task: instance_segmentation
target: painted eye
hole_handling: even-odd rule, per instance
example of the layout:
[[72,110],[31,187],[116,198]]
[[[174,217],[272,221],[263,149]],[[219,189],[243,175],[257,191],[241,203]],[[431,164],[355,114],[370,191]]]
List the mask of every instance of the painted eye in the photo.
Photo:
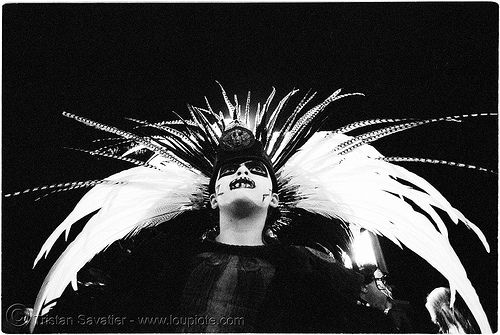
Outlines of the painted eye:
[[221,167],[219,175],[219,178],[225,176],[235,173],[237,170],[238,166],[233,164],[229,164]]
[[264,164],[258,161],[253,161],[246,164],[247,167],[251,173],[263,176],[267,176],[267,170]]

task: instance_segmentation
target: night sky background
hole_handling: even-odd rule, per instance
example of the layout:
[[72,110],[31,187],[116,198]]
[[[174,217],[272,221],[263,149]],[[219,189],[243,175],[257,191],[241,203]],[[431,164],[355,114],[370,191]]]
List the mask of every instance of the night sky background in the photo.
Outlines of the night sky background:
[[[325,128],[333,129],[354,121],[382,117],[433,117],[498,111],[498,5],[493,2],[455,3],[412,3],[255,3],[59,4],[8,4],[3,6],[2,149],[2,194],[53,183],[103,178],[128,166],[105,158],[99,159],[64,147],[87,148],[92,140],[109,136],[64,117],[61,112],[66,111],[109,124],[120,125],[126,117],[159,121],[173,118],[172,110],[186,116],[186,102],[203,108],[205,95],[216,110],[224,108],[217,79],[231,95],[245,96],[249,89],[255,99],[267,97],[274,85],[280,98],[296,87],[304,94],[310,89],[318,92],[318,102],[340,87],[345,92],[363,92],[365,96],[344,99],[331,105],[332,115]],[[441,165],[403,163],[405,167],[427,179],[486,234],[492,250],[489,255],[471,231],[450,222],[450,240],[462,260],[486,310],[494,331],[497,327],[497,292],[498,174]],[[2,216],[2,311],[14,303],[33,304],[37,292],[56,254],[32,270],[32,264],[43,242],[74,206],[85,191],[71,191],[37,200],[35,194],[3,199]],[[375,146],[385,155],[435,158],[472,164],[498,171],[498,130],[496,117],[469,118],[461,123],[438,123],[397,134],[376,142]],[[447,286],[447,282],[431,267],[407,250],[402,250],[381,240],[396,298],[410,301],[416,312],[418,332],[427,332],[432,329],[424,309],[425,297],[435,286]]]

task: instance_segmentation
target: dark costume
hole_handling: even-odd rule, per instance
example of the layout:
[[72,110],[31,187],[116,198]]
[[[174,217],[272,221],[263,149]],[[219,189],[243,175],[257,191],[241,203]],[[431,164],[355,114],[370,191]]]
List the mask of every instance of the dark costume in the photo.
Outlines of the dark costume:
[[[361,282],[360,276],[347,269],[325,253],[306,247],[284,245],[279,243],[261,246],[239,246],[222,244],[208,239],[195,244],[176,241],[164,234],[160,235],[148,243],[111,275],[111,282],[102,294],[81,293],[61,299],[51,314],[63,313],[73,309],[75,323],[65,330],[72,332],[228,332],[343,332],[354,333],[392,332],[391,328],[385,317],[356,304]],[[91,316],[126,318],[122,324],[77,324],[78,320],[83,320]],[[39,331],[50,331],[48,327],[40,327]],[[53,328],[61,332],[61,327]]]

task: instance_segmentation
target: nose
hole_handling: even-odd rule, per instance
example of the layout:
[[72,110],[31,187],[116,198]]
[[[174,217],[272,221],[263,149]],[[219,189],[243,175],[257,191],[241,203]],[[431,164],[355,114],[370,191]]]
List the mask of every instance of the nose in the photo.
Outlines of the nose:
[[237,174],[238,176],[243,174],[248,175],[249,175],[250,170],[249,172],[249,170],[244,163],[242,165],[241,163],[237,170]]

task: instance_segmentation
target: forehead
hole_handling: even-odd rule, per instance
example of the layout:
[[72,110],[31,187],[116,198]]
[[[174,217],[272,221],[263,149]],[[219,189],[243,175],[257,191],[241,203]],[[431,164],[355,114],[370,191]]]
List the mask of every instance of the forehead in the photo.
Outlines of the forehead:
[[241,158],[234,159],[224,163],[220,166],[235,165],[240,165],[250,163],[257,163],[264,164],[259,160],[254,158],[246,157],[239,157]]

